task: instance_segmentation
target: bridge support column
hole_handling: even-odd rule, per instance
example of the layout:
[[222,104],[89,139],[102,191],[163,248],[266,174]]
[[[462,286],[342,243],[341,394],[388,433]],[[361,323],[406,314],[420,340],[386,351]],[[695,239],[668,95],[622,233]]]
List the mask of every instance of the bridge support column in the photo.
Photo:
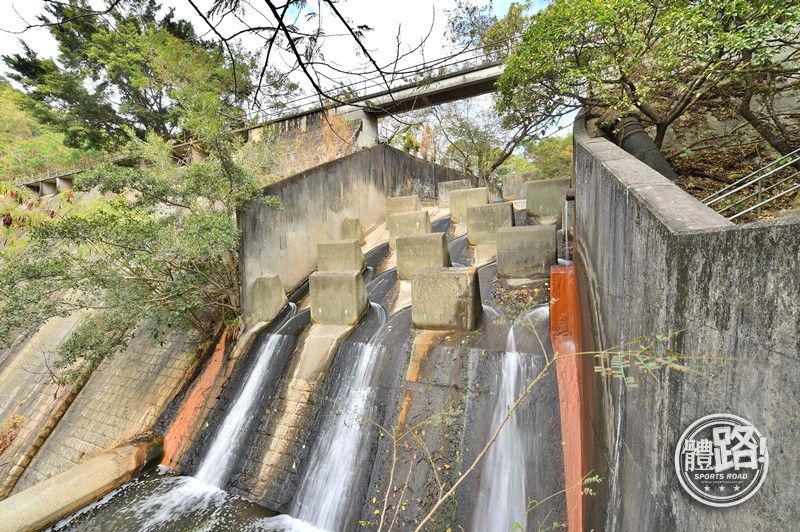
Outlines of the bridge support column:
[[335,113],[339,115],[348,122],[361,121],[361,127],[355,139],[356,146],[360,148],[367,148],[377,145],[378,137],[378,116],[362,109],[349,106],[335,109]]

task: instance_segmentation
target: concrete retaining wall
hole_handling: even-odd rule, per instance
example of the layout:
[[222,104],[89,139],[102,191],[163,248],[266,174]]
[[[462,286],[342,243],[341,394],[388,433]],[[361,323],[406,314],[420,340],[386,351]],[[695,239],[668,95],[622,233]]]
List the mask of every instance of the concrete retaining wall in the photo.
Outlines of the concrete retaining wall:
[[[800,220],[774,220],[734,226],[686,194],[671,182],[604,139],[589,139],[580,120],[575,128],[576,238],[580,288],[590,310],[595,348],[604,349],[645,337],[675,333],[668,347],[684,355],[688,373],[659,371],[654,379],[634,373],[642,387],[629,391],[617,380],[598,381],[591,431],[598,436],[594,470],[606,471],[608,496],[605,512],[588,512],[601,518],[585,526],[611,530],[679,530],[712,529],[745,530],[790,529],[796,526],[800,494],[795,488],[800,456],[793,451],[800,429],[800,366],[797,362],[800,349],[800,274]],[[746,418],[766,437],[771,461],[765,483],[754,497],[735,507],[717,509],[697,503],[679,485],[673,462],[678,439],[689,424],[706,415],[726,412]]]
[[438,182],[467,178],[464,174],[416,158],[388,146],[380,145],[323,165],[293,176],[266,187],[265,192],[280,197],[283,203],[283,210],[277,211],[258,203],[251,204],[250,209],[240,214],[240,226],[242,230],[241,272],[242,282],[242,301],[248,301],[246,294],[256,279],[266,274],[279,275],[287,292],[297,287],[317,268],[317,244],[343,238],[342,229],[346,219],[357,219],[364,232],[369,232],[386,219],[385,202],[387,197],[418,195],[423,202],[434,202]]
[[423,203],[435,204],[438,184],[442,182],[466,179],[474,181],[473,177],[455,170],[431,163],[385,145],[381,145],[373,149],[381,151],[384,157],[384,168],[385,176],[388,187],[388,197],[406,196],[414,194],[418,195]]
[[13,493],[24,490],[106,451],[132,435],[150,429],[169,403],[177,394],[188,378],[196,357],[197,334],[190,331],[177,332],[160,343],[154,341],[150,330],[144,325],[138,332],[125,351],[105,362],[94,372],[39,450],[15,486]]

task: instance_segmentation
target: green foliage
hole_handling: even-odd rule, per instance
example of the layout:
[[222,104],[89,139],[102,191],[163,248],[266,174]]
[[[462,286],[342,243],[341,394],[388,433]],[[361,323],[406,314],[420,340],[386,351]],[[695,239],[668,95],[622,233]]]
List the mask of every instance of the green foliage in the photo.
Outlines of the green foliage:
[[541,128],[546,129],[568,113],[583,106],[625,114],[641,115],[656,126],[656,145],[660,144],[668,127],[707,94],[724,83],[734,81],[744,73],[776,61],[776,53],[790,45],[796,51],[796,37],[800,23],[800,11],[793,0],[767,1],[720,0],[643,2],[636,0],[613,0],[606,2],[591,0],[555,0],[545,9],[530,17],[519,46],[509,58],[505,72],[498,82],[500,96],[498,107],[508,124],[520,123],[535,115]]
[[628,389],[639,387],[636,377],[630,373],[634,369],[644,375],[654,377],[657,370],[670,370],[682,373],[687,371],[683,361],[688,357],[666,347],[674,337],[681,331],[665,335],[656,335],[653,339],[642,337],[624,345],[595,354],[595,372],[604,377],[610,377],[621,380]]
[[18,181],[25,178],[30,179],[38,177],[51,171],[78,166],[88,157],[95,157],[100,154],[96,152],[86,152],[64,146],[64,135],[55,131],[49,126],[42,124],[29,112],[25,110],[26,96],[13,88],[0,78],[0,143],[0,180]]
[[538,170],[535,164],[527,158],[521,155],[511,154],[506,160],[498,169],[498,175],[502,176],[508,174],[528,172]]
[[[191,326],[207,336],[220,321],[236,319],[239,311],[238,256],[240,234],[235,217],[254,199],[281,208],[277,198],[264,198],[262,187],[253,174],[240,164],[241,141],[231,132],[226,120],[232,112],[218,92],[213,69],[197,68],[171,80],[170,96],[181,106],[181,122],[195,131],[195,143],[209,155],[203,161],[190,165],[176,165],[171,144],[151,131],[143,140],[129,127],[127,150],[136,166],[101,165],[75,178],[76,191],[93,191],[96,199],[76,201],[66,193],[47,205],[17,189],[5,194],[2,215],[12,223],[3,231],[7,241],[0,270],[0,342],[7,344],[17,336],[37,329],[47,319],[80,311],[86,313],[80,325],[58,349],[53,366],[62,382],[77,383],[103,360],[124,348],[136,327],[146,322],[157,340],[172,329]],[[169,63],[175,58],[164,58],[165,71],[174,72]]]
[[558,137],[554,136],[537,141],[532,141],[526,144],[525,149],[525,155],[533,164],[538,171],[541,179],[546,179],[567,177],[571,176],[572,170],[573,140],[571,133],[565,137]]
[[[141,137],[150,130],[165,138],[175,133],[180,120],[181,110],[169,94],[171,85],[160,70],[162,58],[181,72],[203,69],[213,70],[218,89],[226,103],[231,103],[250,92],[248,77],[250,61],[241,53],[237,59],[237,79],[234,79],[232,66],[216,46],[197,38],[187,21],[175,21],[172,12],[158,19],[159,6],[152,0],[136,0],[118,5],[106,18],[84,16],[89,7],[87,0],[69,0],[69,2],[48,3],[38,21],[47,25],[60,48],[57,60],[41,58],[26,44],[24,53],[2,57],[13,72],[10,77],[23,85],[30,95],[26,107],[36,118],[63,133],[67,145],[80,148],[117,149],[126,141],[125,128],[131,128]],[[192,61],[181,63],[176,60],[179,55]]]

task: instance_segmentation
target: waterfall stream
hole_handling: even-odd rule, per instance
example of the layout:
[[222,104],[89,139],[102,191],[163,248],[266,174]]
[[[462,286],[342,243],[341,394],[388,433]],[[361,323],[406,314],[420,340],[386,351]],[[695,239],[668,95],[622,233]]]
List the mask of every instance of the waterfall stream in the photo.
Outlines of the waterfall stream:
[[[520,422],[521,412],[515,411],[503,427],[484,459],[481,471],[478,498],[476,502],[473,520],[474,529],[488,532],[514,530],[517,522],[523,529],[527,529],[526,522],[527,499],[526,454],[531,449],[526,449],[526,431],[530,431],[532,427],[526,427]],[[533,330],[537,323],[548,316],[548,308],[536,308],[522,318],[522,324],[515,324],[510,327],[506,339],[505,353],[502,359],[502,370],[498,377],[497,397],[489,430],[493,433],[507,415],[509,409],[523,392],[529,381],[530,355],[527,348],[520,350],[517,346],[517,328],[524,326]]]
[[[345,376],[332,401],[332,408],[309,459],[308,471],[299,488],[290,514],[321,529],[330,531],[347,530],[347,524],[353,515],[354,503],[361,505],[352,495],[353,488],[369,461],[364,459],[363,452],[375,430],[371,420],[374,389],[371,384],[376,363],[385,348],[375,340],[381,329],[368,343],[358,343],[347,347],[343,355],[356,361],[351,372]],[[373,308],[383,313],[382,307],[373,303]],[[382,324],[386,320],[385,311],[382,315]]]
[[262,349],[257,354],[258,358],[247,379],[219,429],[200,466],[195,476],[197,480],[209,485],[217,487],[222,487],[227,479],[232,463],[239,454],[240,447],[247,437],[249,425],[257,418],[251,411],[259,398],[265,381],[269,372],[277,369],[270,363],[272,359],[271,355],[279,350],[282,342],[286,342],[288,337],[275,334],[270,336]]
[[[475,507],[474,524],[475,530],[491,531],[512,530],[515,522],[524,527],[526,515],[526,480],[524,439],[517,415],[512,415],[503,427],[484,460],[482,469],[479,496]],[[501,423],[522,390],[525,383],[518,383],[524,375],[524,359],[516,349],[514,330],[513,325],[508,332],[506,351],[503,358],[498,394],[490,425],[493,431]]]

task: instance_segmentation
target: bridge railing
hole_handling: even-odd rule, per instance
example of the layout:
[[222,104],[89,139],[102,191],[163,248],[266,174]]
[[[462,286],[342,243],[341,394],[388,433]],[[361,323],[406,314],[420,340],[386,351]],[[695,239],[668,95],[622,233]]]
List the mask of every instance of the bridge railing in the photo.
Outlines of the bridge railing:
[[[432,60],[388,72],[372,72],[365,75],[354,76],[356,79],[331,88],[326,92],[345,103],[355,105],[363,102],[378,93],[387,93],[405,88],[413,84],[419,84],[429,79],[441,77],[471,68],[499,62],[500,56],[499,52],[485,53],[483,47],[474,47]],[[274,121],[324,107],[341,103],[319,94],[308,94],[286,102],[281,108],[272,110],[255,109],[246,114],[247,118],[251,123],[258,124]],[[499,43],[512,47],[516,41],[512,39]]]

